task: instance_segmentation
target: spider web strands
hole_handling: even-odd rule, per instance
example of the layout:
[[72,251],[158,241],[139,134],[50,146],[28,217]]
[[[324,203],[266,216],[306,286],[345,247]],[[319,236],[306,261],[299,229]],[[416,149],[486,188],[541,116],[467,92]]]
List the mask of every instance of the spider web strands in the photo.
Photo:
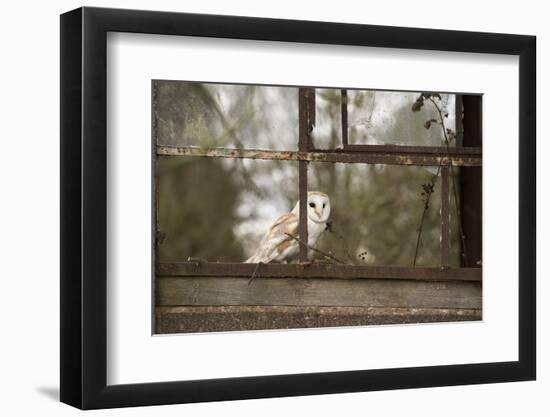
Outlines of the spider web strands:
[[367,266],[345,265],[333,263],[283,264],[258,264],[225,263],[178,262],[180,263],[158,263],[156,269],[156,276],[161,277],[190,276],[195,277],[213,277],[226,278],[237,277],[250,278],[255,271],[255,278],[287,278],[291,277],[306,278],[347,279],[387,279],[433,281],[471,281],[482,282],[482,268],[458,268]]
[[360,149],[356,149],[352,144],[345,149],[305,151],[279,151],[271,150],[214,148],[157,146],[156,151],[158,156],[189,156],[223,158],[261,159],[270,160],[283,160],[343,163],[361,163],[395,165],[424,166],[452,165],[457,167],[464,166],[482,166],[481,148],[452,148],[448,150],[443,147],[421,147],[390,145],[360,145]]

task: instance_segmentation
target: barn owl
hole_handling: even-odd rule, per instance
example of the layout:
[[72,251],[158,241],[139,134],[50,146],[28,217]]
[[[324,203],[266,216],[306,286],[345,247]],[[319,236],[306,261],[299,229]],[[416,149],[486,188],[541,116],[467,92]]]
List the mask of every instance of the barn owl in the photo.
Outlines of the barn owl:
[[[298,238],[299,210],[299,201],[290,213],[284,214],[275,220],[266,233],[254,255],[245,261],[245,263],[268,263],[273,261],[278,262],[285,262],[290,260],[298,254],[299,250],[299,242],[287,235],[289,234]],[[323,232],[327,227],[327,223],[331,210],[329,197],[325,194],[317,191],[308,192],[307,209],[308,246],[313,247]],[[310,250],[308,256],[312,255]]]

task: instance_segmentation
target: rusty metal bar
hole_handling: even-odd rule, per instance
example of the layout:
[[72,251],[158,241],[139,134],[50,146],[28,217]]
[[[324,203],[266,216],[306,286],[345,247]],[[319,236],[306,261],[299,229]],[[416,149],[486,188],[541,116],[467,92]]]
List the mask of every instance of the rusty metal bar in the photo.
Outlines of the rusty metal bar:
[[[299,161],[299,200],[300,204],[299,219],[299,227],[298,231],[299,237],[302,242],[308,242],[307,217],[308,184],[307,177],[307,161]],[[301,261],[307,261],[308,247],[301,243],[299,257]]]
[[[482,200],[482,171],[481,167],[470,167],[466,168],[461,168],[458,180],[458,187],[460,191],[460,219],[464,238],[461,250],[462,254],[462,266],[473,267],[480,266],[482,259],[482,213],[483,209]],[[463,107],[463,143],[467,146],[473,146],[482,147],[482,115],[483,107],[482,96],[478,95],[462,95]]]
[[457,147],[463,147],[463,106],[462,95],[456,93],[455,98],[455,128],[456,136],[455,143]]
[[421,146],[399,145],[364,145],[350,144],[345,147],[344,150],[350,152],[373,152],[403,154],[435,155],[467,156],[481,156],[481,148],[471,147],[455,147]]
[[342,143],[345,149],[348,144],[348,110],[347,105],[348,101],[347,90],[342,88],[341,93],[341,117],[342,139]]
[[[361,153],[353,149],[337,150],[317,150],[313,152],[301,151],[283,151],[248,149],[205,148],[195,147],[179,147],[157,146],[157,156],[190,156],[230,158],[307,161],[340,163],[358,163],[419,166],[431,166],[448,165],[452,162],[453,166],[481,166],[482,162],[481,148],[451,148],[447,151],[445,147],[413,147],[366,145],[361,145]],[[349,148],[356,145],[348,145]]]
[[449,268],[450,244],[450,200],[449,179],[450,171],[449,167],[442,167],[441,172],[441,238],[440,242],[441,256],[441,266],[445,268]]
[[[152,105],[151,118],[151,126],[153,139],[150,150],[151,154],[152,186],[151,194],[152,202],[152,243],[153,249],[151,255],[152,259],[151,266],[151,273],[154,274],[159,261],[158,250],[159,244],[161,244],[163,239],[159,224],[158,216],[160,203],[160,193],[159,189],[160,185],[159,176],[157,150],[156,151],[158,133],[157,118],[157,82],[151,82]],[[152,332],[156,334],[156,322],[153,310],[151,313],[151,322]],[[156,304],[156,286],[152,285],[151,298],[152,305]]]
[[314,88],[307,88],[307,117],[308,137],[309,135],[308,142],[309,150],[314,148],[312,141],[311,134],[316,124],[316,92]]
[[236,263],[217,263],[182,262],[178,263],[161,263],[157,265],[156,273],[158,277],[182,276],[227,278],[236,277],[251,277],[256,270],[255,278],[315,278],[338,279],[396,279],[434,281],[482,281],[482,272],[480,268],[455,268],[423,267],[364,266],[333,264],[324,263],[320,264],[263,264],[260,268],[256,268],[256,264]]
[[[300,160],[299,165],[299,221],[298,232],[300,239],[304,242],[308,242],[307,217],[307,195],[308,191],[307,178],[307,161]],[[309,148],[309,128],[310,128],[308,107],[308,89],[300,88],[299,93],[299,150],[306,153]],[[304,262],[307,261],[308,248],[304,245],[300,245],[299,259]]]
[[306,88],[299,88],[298,95],[299,128],[298,147],[299,151],[306,152],[310,149],[310,133],[313,127],[312,117],[315,116],[310,112],[311,100],[311,96],[315,94],[312,89]]
[[156,154],[157,152],[157,134],[158,132],[156,108],[157,102],[157,82],[151,82],[151,93],[153,98],[152,103],[151,122],[153,141],[151,148],[152,170],[152,197],[153,201],[152,220],[153,231],[152,229],[154,251],[152,255],[153,259],[153,264],[156,263],[157,248],[161,239],[161,233],[158,222],[159,200],[159,184],[160,186]]

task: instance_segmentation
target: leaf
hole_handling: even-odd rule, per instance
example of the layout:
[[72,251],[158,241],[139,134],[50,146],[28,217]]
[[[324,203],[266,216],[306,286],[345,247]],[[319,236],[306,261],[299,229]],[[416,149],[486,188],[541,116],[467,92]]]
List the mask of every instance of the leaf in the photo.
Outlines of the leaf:
[[418,112],[423,107],[424,103],[424,99],[422,95],[421,96],[420,95],[412,106],[412,111],[414,112]]
[[431,119],[427,121],[426,121],[424,125],[424,126],[426,129],[430,129],[432,123],[437,123],[439,122],[435,119]]
[[422,97],[426,99],[435,98],[439,98],[437,99],[441,100],[441,95],[438,93],[422,93],[421,96]]

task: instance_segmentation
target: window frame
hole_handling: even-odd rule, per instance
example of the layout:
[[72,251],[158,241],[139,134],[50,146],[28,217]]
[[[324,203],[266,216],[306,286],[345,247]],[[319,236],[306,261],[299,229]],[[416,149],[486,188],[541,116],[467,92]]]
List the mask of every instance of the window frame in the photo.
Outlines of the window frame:
[[[452,268],[449,264],[450,240],[450,179],[452,168],[482,167],[481,124],[465,130],[461,123],[457,123],[456,147],[432,146],[348,144],[347,103],[347,89],[341,87],[341,133],[342,147],[334,149],[316,149],[311,134],[315,125],[316,113],[315,109],[316,93],[315,87],[298,87],[298,149],[291,151],[257,149],[205,148],[194,146],[171,146],[158,144],[155,116],[153,111],[153,155],[155,212],[153,218],[156,234],[154,245],[155,273],[157,277],[183,276],[200,277],[301,278],[370,279],[404,279],[430,281],[482,281],[481,265],[463,259],[460,267]],[[172,157],[242,158],[247,159],[298,161],[300,215],[298,229],[300,250],[297,264],[249,264],[238,262],[209,262],[190,260],[178,262],[158,262],[157,250],[160,232],[156,216],[158,208],[158,176],[156,170],[156,161],[159,156]],[[440,166],[441,190],[440,237],[441,265],[433,267],[378,266],[329,263],[320,265],[308,262],[307,256],[309,248],[302,242],[307,242],[307,218],[308,162],[345,163],[358,163],[413,166]],[[471,143],[479,143],[480,146],[462,146],[464,130],[475,137],[476,127],[480,131]],[[455,94],[457,98],[457,120],[462,119],[463,95]],[[152,89],[156,88],[154,83],[162,80],[152,80]],[[473,102],[481,101],[481,96],[467,96],[479,98]],[[475,109],[480,114],[481,105]],[[463,221],[459,211],[459,222]]]

